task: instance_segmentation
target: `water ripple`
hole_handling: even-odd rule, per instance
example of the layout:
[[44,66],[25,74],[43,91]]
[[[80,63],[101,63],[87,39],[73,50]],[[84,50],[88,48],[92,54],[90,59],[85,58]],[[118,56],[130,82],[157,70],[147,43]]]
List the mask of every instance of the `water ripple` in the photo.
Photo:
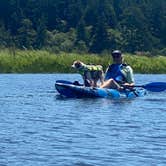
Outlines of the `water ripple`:
[[[40,166],[44,165],[51,166],[113,166],[122,165],[126,166],[153,165],[166,165],[166,120],[166,108],[166,93],[148,93],[147,96],[133,100],[128,100],[124,99],[120,100],[96,99],[68,99],[60,97],[54,88],[54,82],[58,79],[76,80],[79,75],[55,74],[13,74],[0,75],[0,87],[1,85],[0,102],[0,165],[5,166],[11,165],[16,166],[22,165],[29,166]],[[136,79],[138,83],[144,84],[154,77],[150,75],[137,75]],[[165,75],[155,75],[156,79],[164,80]],[[8,84],[11,85],[9,90]]]

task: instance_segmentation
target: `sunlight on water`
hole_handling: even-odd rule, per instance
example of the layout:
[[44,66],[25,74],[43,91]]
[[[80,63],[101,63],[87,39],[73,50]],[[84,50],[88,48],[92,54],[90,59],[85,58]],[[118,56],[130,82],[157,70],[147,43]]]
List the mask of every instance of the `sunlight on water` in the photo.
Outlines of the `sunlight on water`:
[[[54,86],[55,81],[59,79],[70,80],[70,81],[77,80],[81,81],[81,77],[76,74],[1,74],[0,77],[0,90],[1,88],[0,98],[0,165],[8,166],[9,165],[16,166],[20,165],[33,166],[31,165],[39,166],[43,165],[52,166],[108,166],[127,165],[131,166],[136,165],[166,165],[166,129],[166,92],[156,93],[149,93],[144,97],[131,100],[122,99],[120,100],[98,99],[68,99],[60,97]],[[166,75],[136,75],[137,84],[141,85],[158,80],[166,82]]]

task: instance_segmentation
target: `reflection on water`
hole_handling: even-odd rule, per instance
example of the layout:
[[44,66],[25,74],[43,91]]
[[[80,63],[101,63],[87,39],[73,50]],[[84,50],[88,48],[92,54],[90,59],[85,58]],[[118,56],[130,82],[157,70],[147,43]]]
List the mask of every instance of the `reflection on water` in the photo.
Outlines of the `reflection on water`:
[[[76,80],[81,81],[80,75],[70,74],[5,74],[0,76],[0,89],[1,87],[0,99],[0,164],[5,166],[10,165],[26,165],[71,166],[92,166],[101,165],[99,166],[114,165],[166,165],[166,138],[166,120],[166,92],[158,93],[149,93],[144,97],[131,100],[125,99],[118,100],[102,99],[68,99],[60,97],[54,87],[55,80],[61,79],[70,80]],[[136,82],[141,85],[158,80],[166,82],[165,75],[136,75]]]

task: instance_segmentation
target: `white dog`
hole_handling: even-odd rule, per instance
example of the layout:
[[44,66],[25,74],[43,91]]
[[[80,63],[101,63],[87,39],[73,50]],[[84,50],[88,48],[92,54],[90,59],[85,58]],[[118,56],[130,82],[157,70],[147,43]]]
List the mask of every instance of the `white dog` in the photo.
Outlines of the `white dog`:
[[104,76],[103,67],[100,65],[87,65],[82,62],[77,60],[78,61],[74,61],[72,67],[78,70],[79,72],[82,76],[84,81],[84,85],[86,86],[90,86],[95,87],[97,86],[97,81],[98,83],[99,79],[102,85],[104,81]]

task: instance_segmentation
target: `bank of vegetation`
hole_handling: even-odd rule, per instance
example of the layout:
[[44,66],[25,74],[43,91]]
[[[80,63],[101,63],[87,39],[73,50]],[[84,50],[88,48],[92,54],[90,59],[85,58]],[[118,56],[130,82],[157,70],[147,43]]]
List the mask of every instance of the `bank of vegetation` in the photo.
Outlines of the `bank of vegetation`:
[[[1,50],[0,53],[0,73],[72,73],[76,72],[75,70],[71,68],[71,66],[74,60],[80,60],[88,64],[102,64],[105,70],[109,63],[112,63],[111,55],[109,54],[104,54],[100,55],[94,54],[87,54],[65,53],[55,54],[47,51],[43,51],[39,50],[40,51],[30,50],[23,51],[21,50],[15,50],[13,53],[13,50],[5,49],[7,50]],[[129,54],[125,54],[125,59],[128,64],[130,64],[133,68],[135,73],[162,73],[166,74],[166,57],[164,56],[149,56],[139,55]]]

